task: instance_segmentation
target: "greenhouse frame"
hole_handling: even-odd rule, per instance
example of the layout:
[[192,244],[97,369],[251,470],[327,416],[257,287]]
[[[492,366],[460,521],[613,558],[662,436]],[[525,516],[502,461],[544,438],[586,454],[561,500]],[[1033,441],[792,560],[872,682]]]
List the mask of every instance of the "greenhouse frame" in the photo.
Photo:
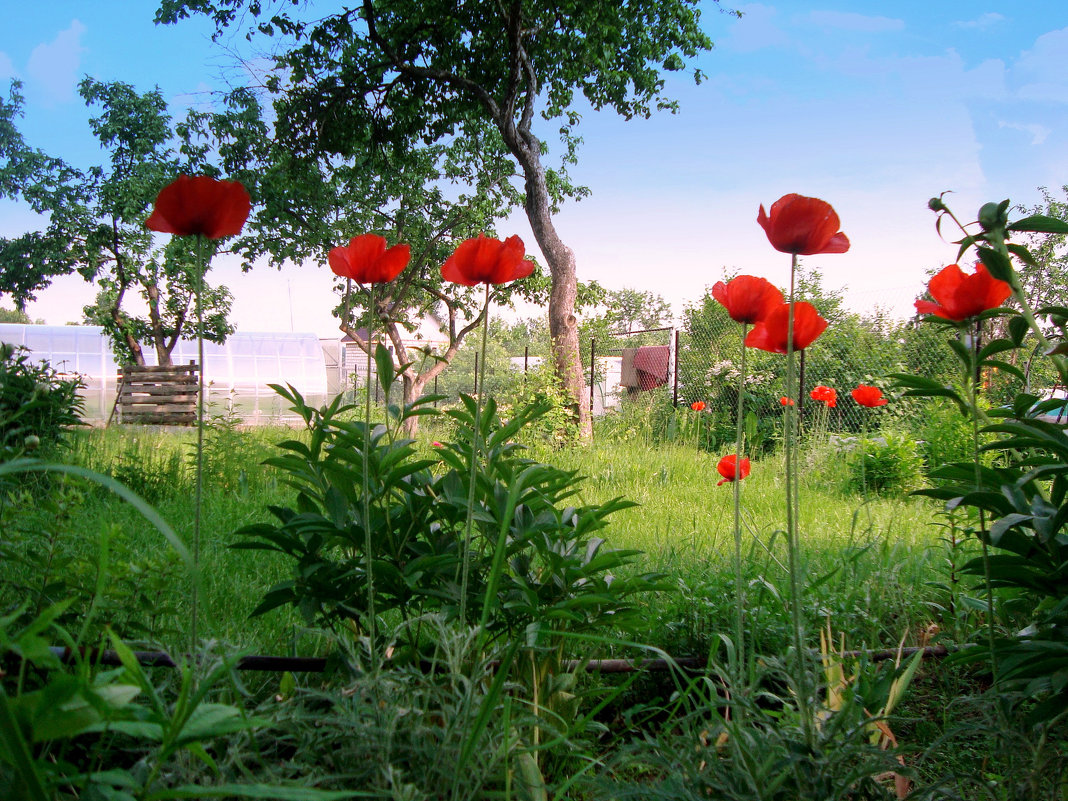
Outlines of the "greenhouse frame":
[[[328,355],[334,340],[321,341],[314,333],[240,332],[231,335],[223,345],[204,342],[205,365],[204,374],[209,414],[232,412],[244,422],[252,424],[284,421],[294,417],[285,403],[268,384],[292,385],[313,405],[320,405],[329,394],[337,391],[336,361],[332,371],[328,371]],[[85,417],[87,422],[101,423],[108,419],[115,399],[119,370],[103,328],[99,326],[0,324],[0,341],[26,347],[32,360],[47,362],[61,374],[80,377],[84,383]],[[197,342],[178,341],[171,356],[175,365],[197,362]],[[157,364],[155,349],[144,347],[146,364]]]

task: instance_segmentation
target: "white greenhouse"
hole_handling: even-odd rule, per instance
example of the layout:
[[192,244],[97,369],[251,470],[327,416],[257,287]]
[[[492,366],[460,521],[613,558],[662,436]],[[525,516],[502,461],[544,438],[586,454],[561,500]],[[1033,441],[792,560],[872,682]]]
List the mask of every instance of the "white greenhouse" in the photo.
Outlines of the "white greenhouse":
[[[220,414],[232,404],[236,415],[248,423],[278,421],[292,416],[285,403],[267,384],[293,385],[311,405],[320,405],[334,386],[328,387],[327,363],[323,345],[314,333],[239,332],[231,335],[223,346],[205,341],[205,381],[208,386],[209,413]],[[106,420],[114,403],[119,369],[101,327],[0,324],[0,341],[25,346],[33,358],[47,362],[60,373],[80,376],[85,383],[86,419],[92,423]],[[185,364],[197,361],[197,342],[180,340],[172,354],[174,364]],[[147,364],[156,364],[155,350],[145,346],[144,353]]]

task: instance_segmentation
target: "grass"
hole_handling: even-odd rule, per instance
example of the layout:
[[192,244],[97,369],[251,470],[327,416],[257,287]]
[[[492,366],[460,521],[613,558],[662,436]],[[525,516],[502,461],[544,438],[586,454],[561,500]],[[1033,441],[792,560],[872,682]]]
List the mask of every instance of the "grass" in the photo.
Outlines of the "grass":
[[[681,656],[701,655],[716,647],[718,632],[728,631],[733,600],[731,492],[729,485],[717,486],[716,456],[677,444],[655,446],[639,438],[565,450],[532,449],[531,456],[586,475],[577,495],[580,502],[597,503],[622,495],[639,505],[616,513],[605,535],[609,547],[639,549],[646,555],[634,569],[667,573],[677,591],[662,594],[649,612],[649,642]],[[932,504],[908,497],[875,498],[867,504],[817,476],[806,480],[801,521],[808,580],[808,623],[813,632],[828,614],[853,647],[890,647],[902,639],[917,642],[940,599],[930,583],[945,555],[937,529],[931,526]],[[319,639],[287,608],[250,621],[248,615],[271,585],[288,577],[282,560],[268,553],[232,550],[233,532],[247,524],[269,520],[268,505],[291,503],[292,494],[273,469],[261,465],[278,441],[300,435],[293,430],[276,428],[241,429],[218,417],[207,433],[202,543],[204,636],[263,653],[314,653]],[[163,540],[128,507],[104,491],[87,489],[68,511],[71,541],[63,545],[87,571],[104,525],[109,529],[118,581],[131,584],[124,591],[142,607],[153,609],[155,624],[146,632],[119,632],[174,644],[187,616],[188,589]],[[114,476],[151,502],[187,542],[191,538],[192,432],[119,427],[79,433],[72,455],[77,463]],[[742,489],[753,634],[760,647],[774,653],[784,648],[788,619],[777,589],[786,581],[780,459],[771,456],[756,462]],[[426,445],[442,431],[424,433]]]
[[[651,600],[638,640],[676,655],[727,659],[720,635],[730,631],[733,611],[731,486],[718,486],[717,454],[699,452],[687,441],[659,443],[637,436],[571,449],[531,448],[531,457],[584,475],[576,501],[593,505],[622,495],[639,505],[616,513],[603,535],[610,547],[640,549],[645,555],[631,570],[663,572],[674,589]],[[958,588],[950,598],[945,565],[950,554],[932,502],[904,495],[863,498],[847,490],[833,457],[814,447],[807,454],[800,520],[806,571],[806,625],[811,638],[828,617],[849,650],[923,643],[935,622],[953,621],[952,634],[968,633],[948,611],[969,615]],[[0,609],[36,596],[42,604],[73,594],[85,598],[103,569],[109,576],[97,617],[133,644],[186,648],[189,584],[167,543],[132,510],[104,490],[72,483],[27,490],[19,502],[0,513],[0,544],[20,559],[4,559]],[[310,766],[293,755],[302,753],[334,775],[346,776],[350,764],[403,766],[413,776],[432,762],[445,782],[472,729],[486,685],[450,677],[470,698],[415,675],[385,673],[369,677],[360,694],[336,693],[317,682],[292,700],[293,688],[277,675],[243,679],[281,733],[256,746],[280,779],[299,778]],[[249,614],[272,584],[290,577],[291,564],[264,551],[231,550],[234,530],[270,518],[267,506],[292,503],[293,492],[276,471],[261,464],[281,440],[303,437],[301,431],[267,428],[243,430],[223,416],[213,421],[206,438],[201,631],[216,651],[317,655],[337,647],[286,607],[251,620]],[[679,797],[672,776],[686,776],[685,786],[699,787],[706,777],[683,757],[705,746],[720,691],[714,679],[700,679],[681,692],[678,676],[649,675],[622,679],[626,689],[604,709],[574,751],[545,751],[541,769],[560,778],[602,761],[625,786],[590,787],[572,797]],[[963,701],[983,685],[974,668],[924,668],[892,725],[902,744],[916,750],[917,775],[936,783],[947,771],[976,772],[973,763],[997,737],[987,709]],[[192,536],[193,432],[122,428],[79,432],[71,455],[76,463],[119,478],[150,501],[186,542]],[[787,582],[781,457],[758,458],[743,485],[748,633],[754,650],[773,662],[788,649],[790,621],[781,590]],[[515,738],[512,727],[522,714],[518,693],[514,711],[506,702],[485,754],[487,776],[501,773],[500,760],[527,758],[537,750]],[[742,752],[729,764],[743,767],[791,745],[789,721],[774,749],[754,733],[752,760]],[[593,707],[617,679],[586,677],[572,687]],[[710,696],[688,716],[669,717],[676,699],[696,696],[699,681]],[[786,688],[773,684],[746,701],[762,721],[759,705]],[[419,439],[428,454],[434,439],[448,440],[445,429],[428,429]],[[426,719],[415,726],[409,709],[426,707]],[[382,696],[397,706],[368,705],[365,698]],[[974,544],[967,542],[952,558],[959,564]],[[850,751],[835,759],[848,775]],[[950,747],[942,743],[947,732],[962,732]],[[652,754],[664,754],[666,765],[656,768]],[[657,774],[669,778],[661,787],[650,783]],[[475,798],[482,781],[470,782]],[[74,607],[72,620],[87,611]]]

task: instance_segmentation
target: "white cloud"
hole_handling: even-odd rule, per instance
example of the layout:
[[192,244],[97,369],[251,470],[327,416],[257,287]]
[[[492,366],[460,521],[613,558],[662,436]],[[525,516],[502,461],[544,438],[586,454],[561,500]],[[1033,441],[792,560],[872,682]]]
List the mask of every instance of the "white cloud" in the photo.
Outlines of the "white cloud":
[[998,122],[999,128],[1006,128],[1021,131],[1032,135],[1031,145],[1041,145],[1048,137],[1052,131],[1049,127],[1038,124],[1028,124],[1012,122],[1002,120]]
[[62,31],[50,42],[37,45],[33,50],[27,63],[26,70],[29,85],[27,90],[32,90],[46,103],[52,104],[66,102],[74,97],[81,57],[85,50],[80,41],[87,28],[75,18],[66,30]]
[[1032,48],[1023,52],[1013,67],[1013,75],[1019,88],[1017,93],[1021,99],[1043,102],[1068,103],[1068,27],[1044,34],[1038,38]]
[[1003,21],[1005,17],[999,13],[993,12],[987,12],[974,19],[954,22],[953,26],[958,28],[985,29]]
[[808,14],[808,20],[812,23],[821,27],[872,33],[899,31],[904,30],[905,26],[904,20],[880,16],[870,16],[852,12],[822,11],[813,11]]

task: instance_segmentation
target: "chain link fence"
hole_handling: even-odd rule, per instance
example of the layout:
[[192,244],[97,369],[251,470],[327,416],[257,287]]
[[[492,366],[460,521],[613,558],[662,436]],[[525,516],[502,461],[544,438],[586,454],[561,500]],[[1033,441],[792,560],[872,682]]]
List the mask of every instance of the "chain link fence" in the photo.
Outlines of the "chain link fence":
[[[870,411],[854,402],[850,391],[860,384],[874,385],[893,397],[892,373],[926,376],[948,386],[961,384],[960,363],[947,343],[951,331],[896,314],[875,303],[892,299],[886,292],[870,298],[869,312],[848,311],[839,300],[825,313],[831,323],[815,342],[798,355],[799,389],[794,398],[802,429],[817,428],[848,436],[869,426],[891,424],[919,439],[942,437],[951,440],[957,423],[955,409],[948,401],[897,397],[873,419]],[[710,434],[720,441],[733,440],[743,356],[743,329],[706,292],[706,298],[686,308],[680,328],[619,334],[607,342],[595,341],[595,362],[602,368],[592,393],[591,407],[596,415],[623,411],[640,403],[659,419],[654,425],[669,425],[676,410],[702,402]],[[786,360],[783,356],[745,347],[746,412],[759,440],[778,436],[786,393]],[[1004,375],[985,375],[980,378],[988,405],[1003,405],[1021,386]],[[1029,390],[1041,394],[1055,388],[1051,378],[1033,372]],[[833,408],[810,396],[815,387],[828,387],[837,393]],[[988,331],[970,342],[980,345],[992,335]],[[853,295],[851,305],[858,306],[865,299]]]

